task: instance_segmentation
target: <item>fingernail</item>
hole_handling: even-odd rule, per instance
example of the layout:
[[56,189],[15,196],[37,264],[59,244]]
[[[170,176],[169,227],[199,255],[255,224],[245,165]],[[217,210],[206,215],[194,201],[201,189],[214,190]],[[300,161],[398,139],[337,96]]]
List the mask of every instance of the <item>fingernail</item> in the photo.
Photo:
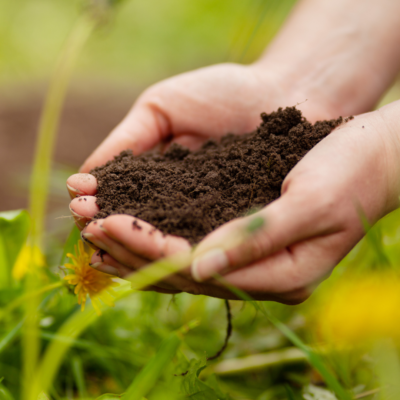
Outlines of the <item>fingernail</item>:
[[74,218],[75,221],[82,229],[86,226],[80,221],[86,218],[78,214],[72,209],[70,205],[69,204],[69,208],[71,213]]
[[96,251],[99,250],[99,247],[94,244],[91,240],[94,236],[93,234],[89,233],[85,233],[81,232],[81,239],[90,247],[94,250]]
[[104,241],[100,238],[94,234],[85,232],[85,233],[81,234],[84,239],[89,245],[91,247],[95,250],[97,250],[102,249],[104,252],[109,253],[110,249]]
[[194,259],[191,268],[191,272],[193,277],[197,282],[201,282],[210,278],[215,274],[220,272],[226,268],[229,264],[228,258],[225,253],[222,249],[212,249],[203,255]]
[[77,193],[79,195],[81,195],[85,194],[78,189],[76,189],[67,184],[66,185],[67,189],[69,193],[71,196],[72,197],[76,197]]
[[89,241],[91,241],[89,240],[95,237],[95,235],[91,233],[81,233],[81,236],[85,239]]
[[119,271],[115,268],[111,266],[101,262],[97,262],[93,264],[92,263],[91,267],[101,272],[106,273],[111,275],[120,276]]
[[103,228],[105,227],[101,224],[98,226],[100,230],[108,234],[108,232],[106,228]]

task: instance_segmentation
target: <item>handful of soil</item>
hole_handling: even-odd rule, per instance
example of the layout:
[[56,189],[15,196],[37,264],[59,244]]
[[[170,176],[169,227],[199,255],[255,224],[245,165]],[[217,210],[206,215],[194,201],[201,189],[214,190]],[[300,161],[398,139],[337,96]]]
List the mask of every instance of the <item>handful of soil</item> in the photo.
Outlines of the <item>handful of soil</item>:
[[[192,152],[181,146],[173,143],[165,154],[146,153],[135,157],[130,150],[124,151],[103,166],[94,168],[91,172],[97,179],[98,183],[96,201],[100,209],[94,219],[103,218],[113,214],[129,214],[148,222],[165,233],[184,237],[192,244],[197,243],[209,233],[228,221],[245,214],[251,209],[263,207],[279,197],[282,183],[289,172],[304,156],[312,148],[335,128],[343,122],[343,117],[333,120],[317,122],[312,126],[294,106],[267,114],[261,114],[262,121],[259,127],[253,132],[238,136],[231,134],[224,136],[219,143],[210,139],[197,151]],[[140,229],[137,225],[132,228]]]

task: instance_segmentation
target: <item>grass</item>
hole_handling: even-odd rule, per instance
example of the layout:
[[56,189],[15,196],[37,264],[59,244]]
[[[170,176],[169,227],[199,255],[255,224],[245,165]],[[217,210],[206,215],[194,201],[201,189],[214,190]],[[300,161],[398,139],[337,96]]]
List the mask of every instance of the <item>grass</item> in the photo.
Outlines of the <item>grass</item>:
[[[61,53],[43,110],[32,176],[30,217],[26,211],[0,212],[0,399],[10,400],[69,399],[144,399],[155,400],[188,398],[199,399],[245,399],[268,400],[329,399],[346,400],[361,398],[388,400],[399,397],[398,378],[400,367],[397,344],[398,335],[397,320],[388,325],[388,335],[394,338],[375,341],[372,346],[339,346],[335,343],[322,343],[316,325],[323,316],[317,311],[335,289],[354,276],[360,277],[373,271],[396,271],[400,255],[399,212],[393,213],[368,231],[367,236],[337,268],[329,281],[321,285],[313,297],[301,306],[291,307],[269,302],[257,303],[235,288],[229,288],[245,301],[231,301],[231,312],[233,316],[233,335],[221,359],[211,362],[206,359],[221,349],[226,329],[226,311],[223,302],[217,299],[183,294],[171,296],[139,291],[144,287],[191,264],[191,253],[186,253],[158,261],[132,275],[127,283],[116,290],[116,307],[104,309],[102,316],[97,314],[90,303],[82,313],[70,288],[62,279],[62,273],[57,267],[65,263],[79,237],[78,231],[73,229],[63,248],[58,249],[60,261],[44,267],[40,265],[41,253],[45,253],[45,218],[53,147],[60,115],[73,67],[90,35],[99,21],[84,13],[78,19]],[[262,20],[272,13],[273,22],[268,29],[273,34],[292,2],[252,2],[259,19],[250,30],[241,26],[251,40],[242,44],[242,58],[251,57],[253,45],[263,27]],[[253,234],[264,222],[256,219],[245,234]],[[16,277],[14,268],[17,263],[28,266],[27,271]],[[383,310],[386,304],[375,302]],[[215,3],[205,2],[211,9]]]

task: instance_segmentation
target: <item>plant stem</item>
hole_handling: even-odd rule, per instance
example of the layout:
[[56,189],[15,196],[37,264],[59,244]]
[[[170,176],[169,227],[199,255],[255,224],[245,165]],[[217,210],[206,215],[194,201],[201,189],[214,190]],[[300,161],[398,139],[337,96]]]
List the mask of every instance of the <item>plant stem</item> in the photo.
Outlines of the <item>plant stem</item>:
[[[51,165],[58,124],[72,70],[76,60],[84,44],[95,26],[95,21],[91,19],[85,14],[77,22],[67,39],[56,65],[50,84],[41,116],[35,153],[33,169],[31,177],[30,196],[30,211],[32,219],[31,233],[29,238],[32,250],[30,266],[31,272],[36,270],[33,254],[33,248],[43,249],[43,239],[50,172]],[[23,398],[28,399],[31,394],[32,382],[37,363],[39,352],[38,315],[37,308],[40,303],[40,296],[33,296],[26,304],[25,310],[26,318],[22,339],[23,347]],[[25,279],[25,292],[28,297],[40,288],[40,278],[33,273]]]
[[302,351],[295,347],[291,347],[282,350],[259,354],[252,355],[244,357],[224,360],[210,367],[204,371],[207,375],[214,373],[218,375],[237,375],[261,370],[275,366],[298,363],[307,361],[307,357]]
[[31,235],[33,244],[42,249],[42,245],[50,174],[50,170],[58,125],[60,116],[72,70],[77,58],[94,27],[94,22],[85,15],[78,20],[70,35],[67,39],[65,46],[57,62],[55,70],[50,83],[40,121],[33,168],[31,177],[30,198],[30,209],[32,220],[32,228]]

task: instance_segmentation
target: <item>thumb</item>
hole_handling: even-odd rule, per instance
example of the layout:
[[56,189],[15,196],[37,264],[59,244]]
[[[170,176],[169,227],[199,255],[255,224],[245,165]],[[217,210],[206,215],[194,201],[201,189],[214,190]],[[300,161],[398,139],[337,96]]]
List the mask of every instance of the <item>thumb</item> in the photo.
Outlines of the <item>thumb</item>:
[[87,159],[80,169],[80,173],[87,173],[95,167],[104,164],[124,150],[131,149],[135,155],[139,154],[152,148],[169,134],[169,121],[165,114],[157,107],[153,107],[151,103],[139,100],[122,122],[120,123]]
[[200,282],[208,279],[217,274],[225,274],[234,270],[240,268],[267,257],[280,250],[297,242],[308,238],[327,229],[325,220],[312,213],[311,207],[307,210],[295,197],[288,195],[283,196],[252,216],[236,219],[224,225],[209,235],[199,244],[194,253],[194,260],[191,267],[191,272],[194,279]]

